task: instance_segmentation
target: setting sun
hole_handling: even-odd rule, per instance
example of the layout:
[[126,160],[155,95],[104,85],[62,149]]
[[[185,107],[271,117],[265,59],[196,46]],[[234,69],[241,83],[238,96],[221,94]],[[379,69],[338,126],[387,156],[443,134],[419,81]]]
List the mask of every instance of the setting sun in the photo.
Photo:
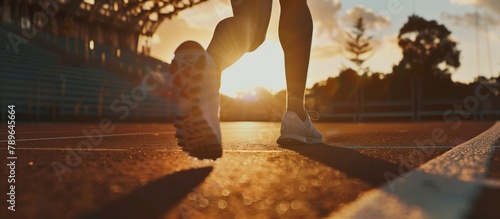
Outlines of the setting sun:
[[266,41],[255,51],[245,55],[236,63],[225,71],[222,76],[221,93],[231,97],[237,97],[239,93],[244,93],[251,92],[256,87],[261,87],[273,92],[277,92],[284,89],[286,85],[285,80],[283,53],[280,45],[278,42]]

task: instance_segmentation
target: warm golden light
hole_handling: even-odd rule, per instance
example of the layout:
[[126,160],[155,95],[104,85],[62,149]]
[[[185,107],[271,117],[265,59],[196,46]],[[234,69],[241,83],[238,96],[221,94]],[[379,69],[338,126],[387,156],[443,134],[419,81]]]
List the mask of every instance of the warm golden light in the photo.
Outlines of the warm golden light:
[[283,57],[283,53],[279,42],[265,41],[260,48],[253,52],[245,55],[236,63],[225,71],[222,76],[221,93],[234,98],[237,97],[243,93],[251,93],[257,87],[261,87],[275,93],[286,88]]

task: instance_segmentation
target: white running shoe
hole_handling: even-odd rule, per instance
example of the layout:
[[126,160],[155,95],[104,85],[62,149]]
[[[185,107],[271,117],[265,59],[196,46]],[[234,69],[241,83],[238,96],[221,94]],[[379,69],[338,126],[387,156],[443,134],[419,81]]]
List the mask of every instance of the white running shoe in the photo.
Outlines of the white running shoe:
[[177,48],[169,70],[172,75],[172,82],[177,98],[177,105],[176,116],[174,124],[176,128],[176,136],[178,140],[178,145],[192,156],[201,159],[216,159],[222,156],[221,137],[219,115],[219,96],[218,77],[215,65],[210,55],[205,51],[201,45],[193,41],[186,41]]
[[277,143],[281,145],[294,145],[309,144],[322,143],[323,136],[314,126],[311,121],[310,116],[306,112],[306,122],[302,121],[296,113],[291,111],[286,111],[282,119],[281,128],[281,136],[277,139]]

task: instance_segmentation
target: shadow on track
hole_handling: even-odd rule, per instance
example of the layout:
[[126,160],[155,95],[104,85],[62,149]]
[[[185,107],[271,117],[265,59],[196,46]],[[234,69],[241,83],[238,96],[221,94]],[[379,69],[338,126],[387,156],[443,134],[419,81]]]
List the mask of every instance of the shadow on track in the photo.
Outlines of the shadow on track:
[[500,188],[488,187],[484,187],[478,197],[478,198],[473,204],[472,210],[466,218],[472,219],[473,218],[494,218],[500,216],[500,208],[498,208],[498,203],[500,199]]
[[100,218],[119,218],[123,219],[132,218],[159,218],[175,205],[205,179],[210,174],[214,167],[206,167],[204,168],[187,170],[178,172],[153,181],[141,187],[122,198],[90,214],[84,216],[83,218],[89,219]]
[[398,165],[379,159],[368,156],[354,150],[321,143],[322,144],[300,145],[292,145],[286,146],[282,145],[281,148],[287,149],[295,151],[304,156],[322,163],[335,169],[337,169],[347,174],[348,176],[357,178],[366,182],[374,186],[377,186],[387,182],[384,174],[388,171],[392,173],[398,173]]

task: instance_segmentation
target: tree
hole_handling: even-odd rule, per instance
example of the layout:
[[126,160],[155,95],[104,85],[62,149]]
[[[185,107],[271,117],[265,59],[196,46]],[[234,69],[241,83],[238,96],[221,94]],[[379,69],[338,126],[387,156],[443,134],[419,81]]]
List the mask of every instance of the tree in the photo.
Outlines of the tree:
[[400,71],[405,71],[409,73],[414,77],[425,78],[436,78],[436,76],[442,78],[450,78],[450,70],[460,67],[460,52],[457,47],[457,43],[451,38],[451,31],[447,29],[444,25],[438,24],[435,20],[428,21],[421,17],[414,15],[409,17],[408,21],[400,30],[398,37],[399,46],[403,52],[403,58],[396,68]]
[[315,84],[311,90],[313,95],[319,97],[323,100],[327,102],[334,101],[350,101],[354,100],[357,91],[357,87],[359,84],[360,77],[356,71],[350,68],[348,69],[341,70],[338,76],[333,78],[331,77],[325,81],[321,82]]
[[367,36],[366,31],[366,23],[363,17],[358,17],[355,21],[350,31],[345,33],[347,38],[346,43],[344,47],[347,52],[346,57],[351,61],[358,67],[358,71],[362,72],[362,66],[365,61],[369,58],[373,49],[372,36]]

